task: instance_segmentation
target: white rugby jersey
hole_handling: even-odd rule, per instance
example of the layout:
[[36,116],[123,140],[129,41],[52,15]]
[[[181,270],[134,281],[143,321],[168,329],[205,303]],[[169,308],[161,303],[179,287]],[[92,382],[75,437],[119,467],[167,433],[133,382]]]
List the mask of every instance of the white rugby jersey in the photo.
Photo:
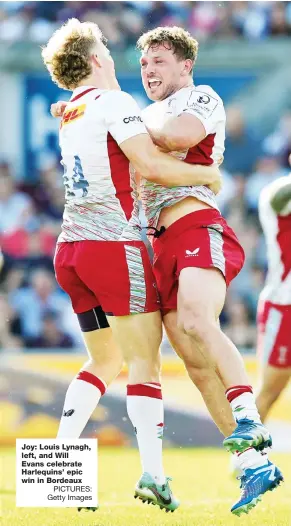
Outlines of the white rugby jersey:
[[64,113],[61,123],[59,136],[64,172],[63,178],[66,192],[66,198],[62,229],[58,242],[89,240],[103,240],[107,241],[124,240],[139,240],[141,228],[139,223],[137,193],[133,175],[130,170],[130,163],[118,145],[124,141],[139,134],[147,133],[141,117],[139,107],[130,95],[118,90],[102,90],[92,87],[83,86],[75,89]]
[[260,300],[269,301],[276,304],[283,305],[291,305],[291,200],[278,216],[270,205],[271,193],[278,180],[265,187],[261,193],[259,203],[259,216],[265,237],[267,247],[268,269],[266,281],[264,288],[260,295]]
[[[209,165],[220,162],[224,152],[225,132],[225,113],[222,100],[210,86],[203,85],[197,86],[192,85],[178,91],[164,100],[155,103],[143,110],[142,115],[145,124],[150,128],[161,128],[169,118],[178,116],[185,112],[193,115],[201,121],[206,131],[206,137],[197,145],[183,152],[171,152],[174,156],[191,164]],[[142,179],[141,198],[149,226],[156,227],[162,208],[171,206],[188,197],[195,197],[213,207],[218,209],[214,193],[206,186],[194,186],[167,188]]]

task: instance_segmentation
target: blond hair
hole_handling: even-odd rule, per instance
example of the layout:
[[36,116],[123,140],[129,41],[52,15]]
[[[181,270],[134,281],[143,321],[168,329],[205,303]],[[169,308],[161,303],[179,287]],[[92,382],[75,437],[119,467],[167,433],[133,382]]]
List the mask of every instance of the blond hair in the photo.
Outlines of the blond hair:
[[54,33],[46,45],[42,50],[42,58],[50,74],[53,81],[61,88],[69,90],[75,89],[81,81],[87,78],[92,73],[92,67],[90,61],[90,56],[93,46],[100,41],[106,44],[106,40],[96,23],[82,22],[76,19],[70,19]]
[[179,60],[184,60],[188,59],[192,60],[194,66],[198,52],[198,42],[186,31],[180,27],[175,26],[173,27],[158,27],[143,34],[137,41],[137,48],[141,51],[146,51],[150,48],[158,47],[160,45],[168,45],[168,48],[173,50],[173,52]]

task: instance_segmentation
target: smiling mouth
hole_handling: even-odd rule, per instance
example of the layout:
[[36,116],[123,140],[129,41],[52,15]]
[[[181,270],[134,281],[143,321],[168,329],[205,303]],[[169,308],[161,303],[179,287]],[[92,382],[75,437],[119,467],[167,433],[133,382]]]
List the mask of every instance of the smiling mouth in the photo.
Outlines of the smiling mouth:
[[161,85],[162,82],[158,79],[154,78],[153,79],[149,79],[148,82],[148,87],[151,89],[155,88]]

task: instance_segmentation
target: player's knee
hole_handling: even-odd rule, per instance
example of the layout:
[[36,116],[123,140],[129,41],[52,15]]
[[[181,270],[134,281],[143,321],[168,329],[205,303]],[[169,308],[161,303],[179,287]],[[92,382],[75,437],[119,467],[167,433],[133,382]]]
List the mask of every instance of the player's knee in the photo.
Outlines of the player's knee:
[[160,356],[150,357],[150,356],[145,360],[140,358],[137,356],[130,359],[132,360],[127,361],[128,365],[130,383],[143,383],[148,381],[155,382],[160,382],[161,364]]
[[206,340],[210,330],[211,326],[211,322],[204,313],[200,313],[195,310],[185,309],[185,315],[181,317],[178,321],[178,325],[180,329],[181,329],[187,334],[193,338],[198,342],[202,342]]
[[100,354],[92,355],[86,363],[85,366],[90,368],[91,373],[98,375],[100,368],[105,369],[112,371],[112,373],[118,375],[121,370],[123,365],[123,361],[122,357],[116,356],[105,355]]

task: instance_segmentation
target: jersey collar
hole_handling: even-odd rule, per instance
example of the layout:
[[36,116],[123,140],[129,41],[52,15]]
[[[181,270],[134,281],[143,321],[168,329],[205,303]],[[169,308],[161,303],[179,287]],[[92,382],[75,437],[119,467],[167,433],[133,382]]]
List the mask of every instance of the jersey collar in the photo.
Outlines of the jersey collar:
[[190,88],[195,89],[196,89],[195,85],[193,84],[189,84],[191,85],[185,86],[181,88],[171,95],[164,100],[167,100],[171,98],[171,97],[175,97],[177,95],[182,91]]
[[74,90],[72,96],[70,100],[70,102],[73,102],[85,95],[93,90],[97,90],[98,88],[91,86],[80,86]]

